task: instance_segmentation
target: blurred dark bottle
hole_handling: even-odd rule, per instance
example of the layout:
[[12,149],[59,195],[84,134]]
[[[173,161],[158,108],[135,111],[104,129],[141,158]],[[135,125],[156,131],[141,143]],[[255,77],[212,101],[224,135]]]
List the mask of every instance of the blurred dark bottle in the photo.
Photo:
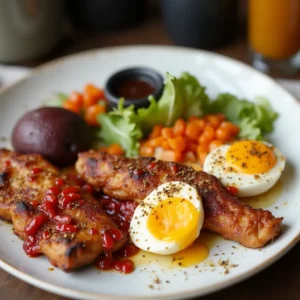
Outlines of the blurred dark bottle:
[[221,46],[229,42],[235,37],[238,17],[238,0],[162,0],[163,17],[168,32],[172,40],[177,44],[183,46],[210,49]]
[[66,0],[66,7],[72,21],[77,27],[93,31],[101,31],[121,28],[133,25],[143,20],[145,16],[146,6],[146,0]]

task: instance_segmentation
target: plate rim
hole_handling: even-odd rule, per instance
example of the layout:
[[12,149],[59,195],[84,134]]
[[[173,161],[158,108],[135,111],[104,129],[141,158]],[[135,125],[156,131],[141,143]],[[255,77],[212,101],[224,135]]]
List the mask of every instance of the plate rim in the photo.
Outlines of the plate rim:
[[144,300],[152,299],[154,297],[159,300],[174,299],[187,299],[195,297],[200,297],[217,292],[224,289],[239,283],[253,276],[262,271],[280,259],[292,249],[299,240],[300,231],[297,236],[292,239],[288,245],[277,253],[275,253],[266,261],[262,262],[249,271],[218,284],[218,285],[212,292],[212,289],[216,283],[209,285],[204,288],[198,289],[197,288],[178,293],[170,293],[163,295],[135,296],[136,295],[126,296],[115,296],[108,294],[101,293],[85,292],[78,290],[71,289],[49,283],[43,280],[38,279],[33,276],[29,275],[13,266],[9,263],[0,258],[0,268],[19,279],[40,289],[47,291],[51,293],[76,299],[86,299],[109,300],[135,300],[139,299]]
[[56,58],[37,66],[30,69],[29,73],[19,80],[14,83],[8,85],[3,87],[0,91],[0,96],[21,83],[28,80],[32,77],[37,73],[53,67],[67,60],[69,61],[78,58],[87,56],[94,55],[100,52],[106,52],[123,50],[134,50],[138,49],[149,50],[151,49],[176,51],[189,52],[192,54],[201,54],[213,57],[217,57],[239,65],[245,68],[259,76],[263,77],[266,80],[268,80],[274,84],[284,92],[288,94],[292,99],[295,102],[300,106],[300,102],[286,89],[281,85],[272,77],[256,69],[247,63],[225,55],[211,51],[201,49],[191,48],[181,46],[171,45],[164,45],[142,44],[135,44],[131,45],[113,46],[107,47],[90,49],[70,54],[67,54],[60,57]]
[[[133,50],[141,49],[139,50],[149,51],[152,49],[163,51],[176,51],[185,53],[189,53],[192,55],[201,54],[207,57],[216,57],[234,64],[238,65],[244,69],[253,73],[274,84],[286,94],[290,96],[290,100],[295,103],[300,107],[299,103],[294,96],[283,87],[273,78],[255,69],[251,66],[245,63],[218,53],[199,49],[194,49],[176,46],[154,45],[128,45],[126,46],[118,46],[98,48],[67,55],[57,58],[33,68],[28,75],[14,83],[2,88],[0,92],[0,101],[3,94],[21,84],[40,72],[49,69],[53,68],[62,63],[83,57],[90,56],[112,51]],[[199,289],[195,288],[182,292],[168,293],[164,295],[155,295],[155,299],[170,299],[189,298],[199,296],[203,296],[220,290],[238,283],[254,275],[268,267],[279,259],[295,246],[300,239],[300,228],[292,239],[281,249],[280,249],[265,261],[242,274],[237,275],[221,283],[214,283]],[[46,282],[24,272],[15,267],[0,257],[0,268],[19,279],[38,288],[46,291],[64,296],[71,297],[78,299],[109,299],[113,300],[142,299],[148,299],[153,298],[153,295],[145,296],[116,296],[103,293],[85,292],[78,290],[74,290]]]

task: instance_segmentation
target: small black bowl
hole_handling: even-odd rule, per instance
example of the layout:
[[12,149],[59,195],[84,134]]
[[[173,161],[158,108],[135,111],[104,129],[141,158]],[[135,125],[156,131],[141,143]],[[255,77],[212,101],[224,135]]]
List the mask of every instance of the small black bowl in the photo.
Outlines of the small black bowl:
[[[120,98],[125,98],[124,107],[127,107],[133,104],[136,109],[144,107],[148,107],[150,103],[147,96],[152,95],[158,100],[162,94],[164,86],[164,79],[161,74],[154,70],[150,68],[146,67],[136,67],[134,68],[125,69],[113,74],[106,82],[104,91],[110,107],[111,108],[117,107]],[[122,86],[124,92],[124,85],[130,88],[131,87],[127,85],[130,84],[132,89],[134,83],[140,84],[139,88],[143,88],[139,90],[144,91],[144,95],[141,97],[137,94],[135,98],[125,97],[121,93]]]

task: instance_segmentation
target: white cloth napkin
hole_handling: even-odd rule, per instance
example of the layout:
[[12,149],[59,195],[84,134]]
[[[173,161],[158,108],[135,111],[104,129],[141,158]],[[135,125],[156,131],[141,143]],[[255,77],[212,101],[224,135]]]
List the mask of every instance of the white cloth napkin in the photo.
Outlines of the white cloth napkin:
[[[7,85],[9,85],[22,78],[26,76],[30,72],[30,68],[20,67],[16,66],[12,66],[0,65],[0,89]],[[281,79],[277,81],[287,90],[298,100],[300,101],[300,80],[289,80]]]

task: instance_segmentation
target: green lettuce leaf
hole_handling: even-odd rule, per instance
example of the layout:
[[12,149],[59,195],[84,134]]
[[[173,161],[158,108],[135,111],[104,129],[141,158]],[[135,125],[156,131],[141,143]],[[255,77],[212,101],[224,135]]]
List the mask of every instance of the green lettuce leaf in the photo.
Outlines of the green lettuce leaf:
[[63,103],[68,100],[68,94],[60,92],[56,93],[55,93],[52,98],[47,101],[46,102],[46,106],[53,107],[62,107]]
[[124,109],[124,99],[121,99],[118,104],[118,108],[106,114],[101,114],[98,118],[101,125],[99,136],[105,144],[109,145],[110,144],[116,143],[122,146],[122,147],[126,152],[126,156],[133,157],[138,155],[139,144],[139,140],[142,138],[143,134],[139,125],[138,118],[134,110],[134,106],[132,105]]
[[251,120],[249,117],[242,119],[240,123],[239,124],[240,129],[239,136],[241,138],[249,139],[254,140],[263,140],[263,137],[261,128],[258,127],[257,124],[256,120]]
[[209,102],[209,98],[205,92],[206,88],[202,86],[196,78],[187,72],[184,72],[179,79],[179,83],[183,91],[182,96],[182,101],[184,105],[182,118],[187,119],[191,116],[196,116],[201,117],[204,113],[204,111],[207,106]]
[[257,97],[256,99],[255,97],[256,111],[258,117],[257,120],[258,125],[261,129],[263,134],[270,133],[272,132],[274,128],[273,126],[274,122],[278,117],[278,113],[273,110],[269,102],[266,98],[262,97]]
[[150,106],[147,108],[142,108],[138,110],[138,116],[139,116],[142,129],[145,133],[149,133],[154,126],[154,125],[159,124],[166,126],[172,126],[178,118],[188,119],[191,115],[198,116],[203,115],[204,107],[208,105],[209,99],[205,92],[205,88],[201,85],[195,77],[186,72],[178,79],[167,72],[166,76],[165,87],[161,97],[158,102],[153,97],[149,96]]
[[183,91],[178,79],[171,75],[167,72],[164,90],[162,95],[158,103],[153,96],[149,96],[150,106],[147,108],[140,108],[137,113],[140,120],[140,124],[143,131],[148,133],[152,129],[154,125],[159,124],[167,126],[171,126],[176,120],[182,116],[184,108],[184,105],[182,100],[183,96]]
[[260,97],[255,99],[251,102],[244,99],[239,99],[235,96],[227,93],[223,94],[220,94],[215,101],[210,102],[206,109],[206,113],[223,113],[227,118],[227,119],[240,127],[240,131],[239,136],[241,138],[262,140],[264,134],[272,132],[273,128],[273,122],[277,119],[278,115],[272,108],[268,100],[265,98]]

